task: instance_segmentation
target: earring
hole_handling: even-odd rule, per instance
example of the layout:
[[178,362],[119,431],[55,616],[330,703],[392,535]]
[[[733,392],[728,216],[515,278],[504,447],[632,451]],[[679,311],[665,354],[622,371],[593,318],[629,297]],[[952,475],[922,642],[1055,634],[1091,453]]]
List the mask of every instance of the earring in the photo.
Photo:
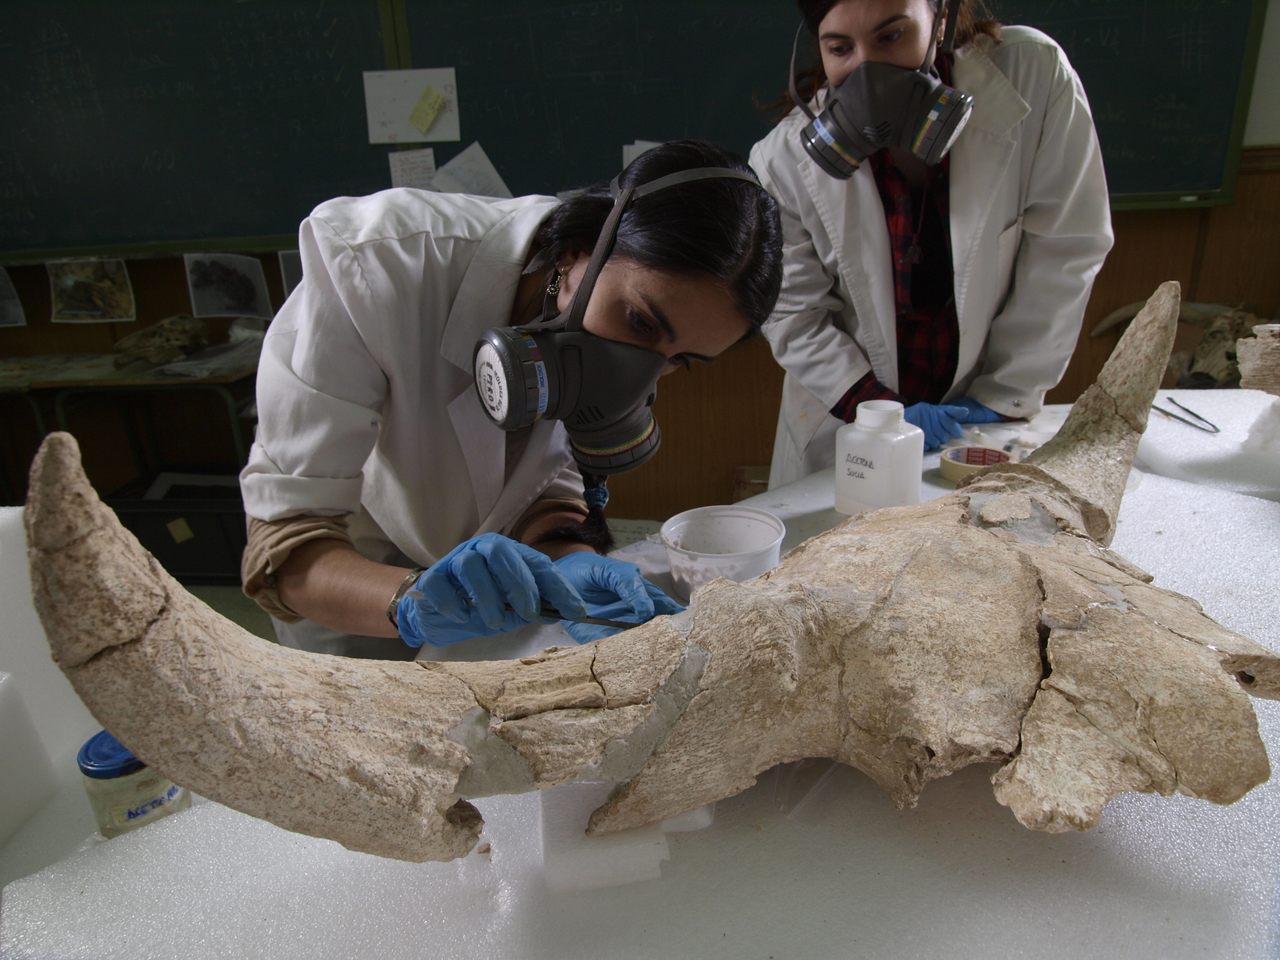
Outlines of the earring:
[[561,270],[556,270],[548,283],[546,290],[548,295],[553,296],[558,294],[563,274]]

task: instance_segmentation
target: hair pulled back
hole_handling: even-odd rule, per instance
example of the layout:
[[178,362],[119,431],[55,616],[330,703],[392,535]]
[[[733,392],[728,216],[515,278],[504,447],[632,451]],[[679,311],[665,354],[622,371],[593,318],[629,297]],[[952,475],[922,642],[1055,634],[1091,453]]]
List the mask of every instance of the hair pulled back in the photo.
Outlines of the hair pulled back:
[[[992,17],[982,0],[961,0],[957,14],[957,22],[954,43],[956,49],[962,48],[980,34],[984,34],[999,42],[1001,23]],[[811,99],[827,80],[820,56],[815,65],[798,70],[795,78],[797,91],[805,102]],[[817,38],[821,21],[840,0],[796,0],[797,6],[810,33]],[[789,112],[794,105],[788,94],[769,107],[779,108],[779,118]],[[929,0],[931,7],[942,13],[947,0]]]
[[[980,33],[985,33],[999,40],[999,24],[986,10],[982,0],[961,0],[957,16],[957,24],[954,44],[956,48],[962,47]],[[810,32],[816,37],[822,20],[840,0],[797,0],[797,6]],[[930,5],[941,13],[946,0],[930,0]]]
[[[611,258],[625,258],[653,270],[688,276],[708,276],[728,290],[737,309],[757,328],[773,310],[781,285],[781,228],[776,202],[762,187],[735,178],[711,178],[667,187],[631,201],[621,218]],[[557,262],[566,257],[590,253],[614,204],[609,182],[599,182],[562,202],[541,226],[535,242]],[[661,144],[636,158],[619,177],[620,188],[635,187],[677,171],[701,167],[727,167],[749,173],[750,169],[738,156],[704,141],[684,140]]]

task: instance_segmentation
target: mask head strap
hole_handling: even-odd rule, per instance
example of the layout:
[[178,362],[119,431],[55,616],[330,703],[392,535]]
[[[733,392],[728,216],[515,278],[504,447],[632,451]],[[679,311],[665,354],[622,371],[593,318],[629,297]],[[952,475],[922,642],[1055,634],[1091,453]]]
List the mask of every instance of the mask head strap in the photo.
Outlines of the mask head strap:
[[[800,97],[795,83],[797,54],[800,37],[806,26],[803,18],[794,35],[788,77],[788,91],[792,102],[800,108],[810,120],[816,119],[815,115]],[[961,0],[947,0],[947,12],[941,52],[949,55],[953,53],[954,42],[958,21],[958,11]],[[941,11],[944,0],[938,0],[929,47],[919,70],[927,74],[932,69],[935,58],[936,28],[937,13]]]
[[935,12],[930,31],[930,40],[923,60],[918,70],[921,73],[927,74],[933,69],[937,46],[937,19],[942,11],[942,0],[937,0]]
[[795,80],[796,72],[796,58],[800,36],[805,27],[805,23],[802,19],[794,36],[788,78],[788,91],[791,99],[805,114],[811,121],[817,118],[804,101],[800,98]]
[[941,49],[944,54],[951,55],[954,51],[954,42],[958,24],[959,0],[951,0],[948,9],[943,41]]
[[610,185],[610,192],[614,199],[614,204],[602,227],[584,274],[576,290],[568,312],[564,329],[571,331],[581,330],[586,307],[598,277],[614,246],[619,223],[623,213],[630,202],[669,187],[705,179],[728,178],[744,180],[758,187],[759,181],[750,174],[733,168],[723,167],[697,167],[671,173],[638,186],[619,187],[619,177],[615,177]]

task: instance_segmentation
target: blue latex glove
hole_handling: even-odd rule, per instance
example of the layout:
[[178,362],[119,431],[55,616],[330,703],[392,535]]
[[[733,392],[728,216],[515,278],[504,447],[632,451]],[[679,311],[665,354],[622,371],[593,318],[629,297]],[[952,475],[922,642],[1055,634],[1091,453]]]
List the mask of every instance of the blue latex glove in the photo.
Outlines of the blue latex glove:
[[953,401],[951,405],[965,408],[968,412],[961,420],[965,423],[976,424],[1002,422],[1004,417],[969,396],[965,396]]
[[[685,608],[667,595],[657,586],[645,580],[636,565],[586,551],[569,553],[555,562],[557,568],[585,600],[589,614],[596,617],[642,624],[657,615],[680,613]],[[620,632],[618,628],[561,620],[562,625],[579,644],[587,643]]]
[[563,614],[580,615],[587,611],[582,597],[545,554],[509,538],[489,532],[467,540],[421,574],[413,588],[401,600],[396,611],[397,627],[404,642],[415,649],[425,643],[440,647],[477,637],[505,632],[535,622],[544,622],[538,612],[543,598]]
[[961,436],[963,431],[960,425],[969,414],[968,408],[960,405],[938,404],[921,402],[905,407],[904,417],[908,422],[920,428],[925,433],[925,450],[937,450],[950,439]]

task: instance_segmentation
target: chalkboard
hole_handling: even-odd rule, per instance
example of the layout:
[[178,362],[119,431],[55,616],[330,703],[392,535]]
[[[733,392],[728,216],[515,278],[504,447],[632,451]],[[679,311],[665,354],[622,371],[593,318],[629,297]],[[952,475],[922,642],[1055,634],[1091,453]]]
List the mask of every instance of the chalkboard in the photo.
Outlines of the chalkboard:
[[988,3],[1003,22],[1036,26],[1062,45],[1086,88],[1102,150],[1113,207],[1230,202],[1267,0],[996,0]]
[[[689,135],[714,140],[745,154],[770,124],[752,101],[771,100],[784,90],[790,42],[799,18],[791,0],[646,0],[564,0],[502,4],[456,0],[410,1],[407,8],[410,57],[416,67],[456,66],[464,143],[478,139],[514,192],[551,192],[613,175],[620,162],[620,145],[637,138],[659,140]],[[1114,205],[1183,205],[1230,201],[1266,0],[992,0],[986,5],[1004,22],[1036,26],[1055,38],[1068,53],[1091,98]],[[438,161],[453,154],[437,148]]]
[[[463,144],[478,140],[514,193],[552,193],[611,177],[620,170],[623,143],[693,137],[714,141],[744,156],[772,125],[769,114],[756,106],[784,95],[791,38],[800,19],[792,0],[555,0],[539,2],[484,3],[473,0],[411,0],[407,4],[409,51],[414,67],[456,67]],[[437,163],[455,153],[436,144]]]
[[[285,246],[313,205],[331,196],[368,193],[389,185],[388,146],[368,144],[361,72],[406,66],[456,68],[462,140],[432,144],[440,165],[472,142],[480,142],[514,194],[553,193],[612,176],[620,168],[624,143],[685,137],[713,139],[744,155],[772,122],[760,105],[782,95],[797,12],[789,0],[228,0],[44,0],[7,9],[0,61],[0,260],[55,253]],[[1231,195],[1266,0],[988,0],[1003,21],[1038,26],[1062,43],[1083,78],[1096,119],[1115,205],[1226,203]]]
[[361,72],[389,66],[376,0],[110,0],[42,0],[5,6],[0,59],[0,252],[136,246],[158,243],[295,234],[299,222],[319,202],[334,195],[367,193],[388,186],[386,148],[368,145]]

